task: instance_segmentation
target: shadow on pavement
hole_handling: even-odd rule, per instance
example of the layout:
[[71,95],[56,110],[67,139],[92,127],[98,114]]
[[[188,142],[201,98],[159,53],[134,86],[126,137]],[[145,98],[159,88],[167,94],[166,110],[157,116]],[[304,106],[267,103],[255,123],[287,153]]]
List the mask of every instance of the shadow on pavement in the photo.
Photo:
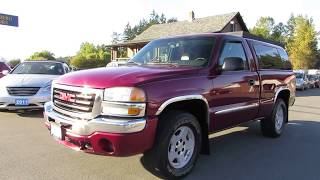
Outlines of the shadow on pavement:
[[[269,180],[279,180],[286,179],[294,180],[309,179],[307,180],[319,179],[320,175],[319,169],[320,155],[320,127],[320,122],[294,120],[288,123],[284,133],[280,138],[268,138],[261,135],[259,123],[255,122],[241,127],[249,127],[242,130],[216,137],[210,139],[211,155],[201,155],[192,173],[185,178],[191,180],[195,179],[226,180],[246,180],[250,179]],[[154,175],[159,176],[153,172]]]
[[23,110],[21,111],[13,111],[13,112],[17,113],[18,116],[23,117],[39,118],[43,118],[44,117],[43,114],[43,110]]
[[[318,115],[319,117],[320,113],[320,112],[313,112],[298,110],[289,110],[292,112],[304,113],[314,115]],[[320,108],[319,107],[319,109],[320,109]]]
[[301,97],[316,96],[320,96],[320,89],[318,88],[314,88],[316,89],[308,89],[304,91],[296,91],[296,95],[297,97]]
[[295,104],[294,107],[296,107],[309,108],[319,110],[320,108],[320,102],[318,106],[314,106],[302,105]]
[[293,180],[309,179],[307,180],[319,179],[319,166],[320,158],[319,154],[320,148],[320,132],[318,131],[320,127],[320,123],[311,121],[290,121],[284,133],[281,137],[276,139],[263,137],[260,132],[259,123],[250,124],[248,129],[243,131],[233,133],[211,139],[211,156],[201,156],[194,171],[186,179],[229,179],[246,180],[250,179],[269,180],[288,179]]

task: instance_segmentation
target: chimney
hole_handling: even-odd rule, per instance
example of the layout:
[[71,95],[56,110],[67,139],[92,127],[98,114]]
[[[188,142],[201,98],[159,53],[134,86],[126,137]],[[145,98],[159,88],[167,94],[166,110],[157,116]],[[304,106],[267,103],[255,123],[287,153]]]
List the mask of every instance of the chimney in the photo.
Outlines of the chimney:
[[195,15],[193,11],[189,12],[189,17],[188,21],[190,22],[194,22],[192,21],[195,20]]

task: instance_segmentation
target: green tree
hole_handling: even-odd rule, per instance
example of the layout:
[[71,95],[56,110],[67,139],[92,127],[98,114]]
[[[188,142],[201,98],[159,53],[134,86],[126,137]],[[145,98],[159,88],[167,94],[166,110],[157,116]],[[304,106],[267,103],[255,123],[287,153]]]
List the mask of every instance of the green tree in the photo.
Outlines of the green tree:
[[127,25],[125,27],[123,34],[123,41],[126,41],[124,42],[131,40],[135,37],[135,33],[130,24],[128,22]]
[[72,58],[72,56],[63,56],[65,57],[59,56],[61,57],[57,57],[56,60],[59,61],[66,62],[64,63],[70,64],[70,62]]
[[120,42],[121,42],[121,34],[117,33],[118,32],[113,32],[111,36],[111,42],[112,44],[116,44]]
[[170,23],[177,22],[177,18],[171,18],[167,20],[167,23]]
[[288,38],[288,40],[293,37],[294,32],[296,24],[295,26],[295,18],[294,14],[291,14],[289,19],[288,20],[286,25],[285,26],[286,35]]
[[283,43],[287,42],[286,41],[286,26],[281,22],[279,23],[272,28],[272,31],[270,39],[276,41]]
[[273,18],[271,17],[260,17],[257,22],[256,24],[251,31],[252,34],[268,39],[271,39],[271,35],[273,31],[274,25],[275,23]]
[[155,10],[153,10],[150,15],[149,19],[141,19],[138,24],[132,27],[129,23],[126,25],[122,34],[123,38],[122,41],[128,41],[133,39],[144,31],[151,26],[155,24],[160,24],[176,22],[178,20],[175,18],[171,18],[167,20],[166,16],[162,13],[160,16]]
[[55,56],[52,52],[45,50],[44,51],[38,52],[36,52],[29,57],[28,60],[55,60],[55,59],[54,55]]
[[9,61],[8,60],[8,65],[12,68],[13,68],[17,65],[21,63],[21,60],[19,59],[13,59]]
[[306,16],[298,15],[300,16],[294,17],[294,21],[290,20],[293,26],[292,35],[289,39],[288,44],[287,42],[287,47],[293,66],[294,69],[304,69],[313,68],[316,66],[318,54],[317,47],[317,32],[315,31],[315,27],[313,23],[313,19]]
[[284,43],[286,42],[286,31],[287,33],[286,25],[285,25],[281,22],[277,24],[275,24],[275,22],[273,18],[271,17],[260,17],[257,22],[255,26],[251,29],[251,33],[257,36],[263,37],[263,38]]
[[90,43],[82,43],[80,49],[75,56],[71,58],[70,64],[75,67],[83,69],[93,68],[106,66],[107,63],[110,62],[110,53],[109,49],[105,46],[103,45],[99,46],[96,46]]

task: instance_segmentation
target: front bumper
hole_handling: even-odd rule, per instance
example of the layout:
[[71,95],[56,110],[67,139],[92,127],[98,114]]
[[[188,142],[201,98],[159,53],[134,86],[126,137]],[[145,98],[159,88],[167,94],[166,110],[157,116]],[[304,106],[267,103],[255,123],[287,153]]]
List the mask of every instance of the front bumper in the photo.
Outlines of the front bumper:
[[[44,103],[50,101],[50,97],[51,97],[50,93],[46,94],[37,94],[33,96],[11,96],[7,94],[1,95],[0,96],[0,109],[10,110],[29,109],[40,109],[44,107]],[[18,99],[28,99],[29,105],[25,106],[16,106],[15,104],[15,100]]]
[[76,150],[81,150],[85,152],[104,155],[122,156],[126,156],[141,153],[152,147],[156,129],[157,121],[156,117],[152,118],[128,119],[111,118],[99,117],[89,120],[81,120],[65,116],[53,110],[52,106],[53,106],[52,102],[45,103],[45,109],[44,116],[46,120],[45,123],[49,130],[52,123],[58,124],[62,130],[62,139],[56,139],[62,144],[66,145],[66,146]]
[[296,84],[296,89],[301,89],[306,88],[306,85],[304,84]]

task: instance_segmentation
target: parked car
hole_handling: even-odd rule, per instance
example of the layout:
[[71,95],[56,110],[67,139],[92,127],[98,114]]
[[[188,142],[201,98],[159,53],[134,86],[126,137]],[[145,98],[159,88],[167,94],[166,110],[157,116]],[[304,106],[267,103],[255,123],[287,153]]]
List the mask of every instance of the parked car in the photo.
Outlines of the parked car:
[[295,72],[296,80],[296,89],[304,91],[304,90],[309,88],[310,85],[309,84],[308,78],[307,78],[306,74],[305,74],[301,72]]
[[315,84],[317,88],[320,88],[320,75],[315,75]]
[[125,65],[129,60],[129,58],[118,58],[114,60],[113,60],[109,63],[108,63],[106,67],[117,67]]
[[4,61],[0,61],[0,78],[1,78],[10,72],[11,70],[10,66],[5,62]]
[[142,160],[148,167],[166,178],[179,178],[188,174],[195,165],[199,153],[208,154],[210,145],[208,135],[252,120],[260,120],[262,134],[269,137],[278,137],[283,133],[285,125],[288,121],[288,107],[294,104],[295,96],[295,76],[289,65],[288,55],[282,47],[245,37],[226,34],[219,34],[211,33],[207,34],[188,35],[154,40],[141,49],[126,65],[116,68],[100,68],[70,73],[59,78],[53,82],[53,100],[45,104],[45,122],[52,136],[58,141],[68,147],[90,153],[114,156],[126,156],[140,153],[144,153]]
[[49,101],[51,97],[51,82],[58,77],[70,71],[68,65],[64,63],[53,61],[25,61],[15,67],[12,71],[0,80],[0,109],[6,109],[10,110],[21,109],[34,109],[43,108],[44,103]]
[[316,86],[316,79],[315,75],[312,75],[308,74],[307,76],[309,83],[309,88],[315,88]]

